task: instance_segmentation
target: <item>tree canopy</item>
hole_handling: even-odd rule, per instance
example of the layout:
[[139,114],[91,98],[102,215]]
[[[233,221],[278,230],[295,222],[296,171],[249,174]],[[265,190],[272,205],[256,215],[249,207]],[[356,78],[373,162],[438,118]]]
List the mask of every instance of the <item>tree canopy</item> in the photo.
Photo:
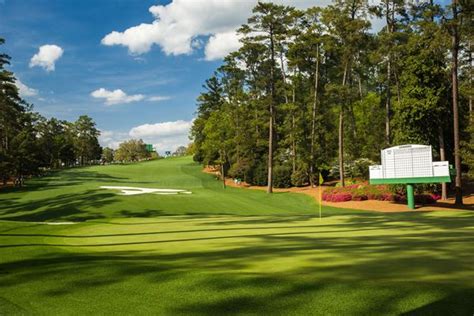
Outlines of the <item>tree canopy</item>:
[[[229,176],[239,178],[251,184],[273,186],[298,185],[302,183],[314,183],[319,172],[330,172],[344,184],[345,165],[361,158],[378,160],[381,148],[406,143],[431,144],[437,156],[454,162],[455,150],[453,133],[456,129],[453,117],[452,36],[453,24],[457,27],[460,52],[467,56],[459,60],[460,82],[459,109],[459,128],[464,148],[471,146],[472,128],[468,129],[472,103],[472,34],[467,26],[472,20],[472,5],[465,1],[456,4],[459,15],[454,17],[451,11],[453,6],[442,6],[429,2],[407,2],[395,0],[384,0],[377,4],[360,0],[336,1],[324,8],[316,7],[301,11],[291,7],[267,3],[258,3],[247,23],[240,28],[242,47],[225,58],[223,63],[205,83],[203,92],[198,98],[198,109],[192,132],[195,160],[205,164],[220,164]],[[370,19],[373,15],[384,19],[387,25],[377,33],[371,32]]]

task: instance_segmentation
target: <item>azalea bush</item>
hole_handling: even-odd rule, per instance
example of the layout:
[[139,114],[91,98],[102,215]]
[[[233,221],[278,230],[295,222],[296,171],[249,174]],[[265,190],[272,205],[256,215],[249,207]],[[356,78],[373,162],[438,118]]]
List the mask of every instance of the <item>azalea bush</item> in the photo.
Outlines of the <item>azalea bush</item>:
[[[371,200],[389,201],[394,202],[406,203],[406,195],[405,191],[401,190],[401,186],[397,189],[391,186],[385,185],[371,185],[363,183],[361,184],[351,184],[344,187],[334,187],[326,189],[322,195],[323,201],[334,202],[356,201]],[[415,197],[415,202],[421,204],[429,204],[434,203],[441,197],[437,194],[417,194]]]

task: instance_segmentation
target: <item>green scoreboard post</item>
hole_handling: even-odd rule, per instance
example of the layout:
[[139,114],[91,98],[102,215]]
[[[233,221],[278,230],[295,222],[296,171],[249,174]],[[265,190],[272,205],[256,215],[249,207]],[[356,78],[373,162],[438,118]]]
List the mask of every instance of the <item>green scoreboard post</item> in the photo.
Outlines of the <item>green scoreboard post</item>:
[[419,145],[403,145],[385,149],[381,151],[382,165],[369,166],[370,184],[406,184],[407,188],[407,204],[410,209],[415,209],[414,188],[414,184],[423,183],[447,183],[451,182],[451,174],[453,170],[447,161],[433,162],[431,146]]

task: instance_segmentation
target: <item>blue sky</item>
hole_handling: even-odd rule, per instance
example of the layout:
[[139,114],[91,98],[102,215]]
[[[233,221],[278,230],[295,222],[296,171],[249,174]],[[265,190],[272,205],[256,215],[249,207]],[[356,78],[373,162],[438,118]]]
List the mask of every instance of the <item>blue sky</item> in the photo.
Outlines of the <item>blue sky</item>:
[[[114,30],[122,30],[143,23],[152,23],[153,17],[147,9],[154,5],[167,3],[152,1],[32,1],[4,0],[0,6],[1,16],[0,25],[1,35],[7,42],[1,49],[12,57],[12,64],[10,68],[23,83],[32,89],[37,90],[37,94],[24,96],[27,101],[34,104],[35,110],[48,117],[54,116],[61,119],[74,120],[80,115],[87,114],[94,118],[99,128],[107,134],[116,133],[103,145],[108,145],[126,138],[131,128],[145,124],[155,124],[161,122],[190,121],[195,111],[195,98],[199,93],[203,82],[218,65],[220,61],[203,61],[202,51],[198,50],[186,55],[166,56],[157,45],[144,55],[129,54],[126,47],[101,45],[101,41],[103,37]],[[140,101],[122,104],[106,105],[102,99],[93,98],[90,93],[102,87],[110,91],[121,89],[128,95],[142,94],[147,97],[162,96],[164,101]],[[63,48],[63,54],[55,63],[54,71],[48,71],[40,67],[29,67],[30,60],[38,51],[39,47],[46,44],[53,44]],[[170,149],[165,145],[161,150]]]
[[[196,109],[196,98],[202,90],[202,85],[219,65],[222,57],[239,46],[235,29],[246,21],[256,0],[180,0],[168,1],[146,0],[83,0],[79,1],[57,0],[0,0],[0,36],[7,40],[1,49],[12,57],[11,69],[17,76],[23,97],[34,105],[34,109],[47,117],[55,117],[72,121],[85,113],[93,118],[102,132],[101,145],[116,147],[120,141],[131,138],[140,138],[155,145],[159,151],[174,150],[177,146],[189,142],[187,137]],[[331,0],[277,0],[278,3],[289,4],[303,9],[316,4],[327,5]]]

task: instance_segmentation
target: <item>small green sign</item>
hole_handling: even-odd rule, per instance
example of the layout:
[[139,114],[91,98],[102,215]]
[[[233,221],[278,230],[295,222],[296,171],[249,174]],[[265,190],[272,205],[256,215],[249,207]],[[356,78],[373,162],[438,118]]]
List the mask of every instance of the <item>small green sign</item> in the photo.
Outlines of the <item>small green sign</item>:
[[153,149],[153,145],[151,144],[145,144],[146,150],[147,152],[151,152],[155,151]]

